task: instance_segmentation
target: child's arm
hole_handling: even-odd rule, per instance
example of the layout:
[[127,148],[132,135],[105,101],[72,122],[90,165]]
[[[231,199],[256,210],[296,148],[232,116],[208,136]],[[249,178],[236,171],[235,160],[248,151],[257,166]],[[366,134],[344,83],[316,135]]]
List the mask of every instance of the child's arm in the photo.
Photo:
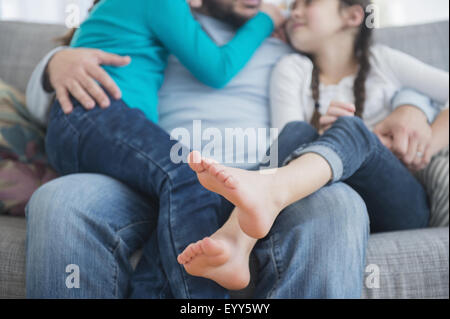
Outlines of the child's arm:
[[192,15],[186,0],[152,0],[147,2],[148,18],[149,27],[168,50],[178,58],[193,74],[197,79],[210,86],[217,88],[222,88],[244,67],[256,50],[262,43],[274,31],[274,23],[270,16],[261,12],[240,28],[233,39],[227,44],[221,47],[216,44],[206,33]]

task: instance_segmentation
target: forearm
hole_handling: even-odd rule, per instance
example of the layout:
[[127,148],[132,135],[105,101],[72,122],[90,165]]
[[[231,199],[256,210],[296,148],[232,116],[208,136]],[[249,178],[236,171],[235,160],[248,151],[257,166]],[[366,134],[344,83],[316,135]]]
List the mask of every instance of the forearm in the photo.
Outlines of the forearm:
[[445,109],[447,110],[442,111],[432,125],[432,133],[433,139],[430,147],[433,155],[437,153],[441,150],[449,145],[449,109]]
[[259,13],[239,28],[235,36],[226,45],[219,45],[205,32],[200,24],[195,20],[187,3],[179,0],[165,1],[147,1],[148,20],[153,33],[164,45],[198,80],[209,86],[216,88],[222,88],[245,66],[253,54],[266,38],[270,36],[274,29],[274,22],[266,13]]
[[392,105],[392,109],[395,110],[402,106],[413,106],[417,108],[423,112],[426,116],[430,125],[434,122],[436,118],[439,114],[441,110],[439,108],[429,97],[412,89],[404,88],[396,93],[392,99],[391,103]]
[[54,96],[54,92],[48,92],[44,87],[45,73],[48,63],[55,53],[61,51],[67,47],[58,47],[47,54],[40,62],[36,67],[32,74],[28,83],[26,93],[27,105],[30,112],[33,117],[42,125],[46,126],[48,121],[48,115]]

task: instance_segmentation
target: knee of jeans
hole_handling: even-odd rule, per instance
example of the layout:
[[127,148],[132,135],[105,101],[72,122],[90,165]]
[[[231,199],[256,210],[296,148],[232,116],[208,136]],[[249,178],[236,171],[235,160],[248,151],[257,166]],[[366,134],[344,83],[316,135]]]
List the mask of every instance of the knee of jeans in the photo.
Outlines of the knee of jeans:
[[70,175],[58,178],[45,184],[35,191],[27,205],[26,209],[27,223],[29,227],[38,230],[48,233],[53,231],[57,232],[60,226],[65,225],[64,229],[72,229],[67,225],[78,225],[82,222],[88,222],[89,217],[87,212],[99,200],[94,196],[100,192],[98,183],[89,183],[90,179],[82,180],[87,177],[84,173],[83,174]]
[[352,135],[356,132],[360,134],[360,135],[364,137],[367,143],[372,143],[376,141],[377,141],[377,139],[373,139],[375,136],[369,129],[362,119],[360,117],[354,116],[345,116],[338,118],[338,119],[335,123],[336,126],[343,128],[348,131],[349,130]]
[[337,223],[337,227],[344,233],[352,233],[367,236],[369,232],[369,217],[366,205],[364,201],[358,193],[345,183],[337,183],[330,187],[329,187],[326,199],[333,208],[332,211],[335,223]]
[[279,217],[274,226],[274,232],[283,232],[291,230],[295,227],[310,229],[310,227],[322,231],[328,232],[327,236],[335,234],[337,239],[341,238],[347,234],[353,233],[366,236],[369,232],[369,217],[365,203],[358,193],[345,183],[336,183],[321,189],[315,193],[288,207]]
[[59,178],[45,184],[35,191],[29,201],[26,207],[26,212],[27,222],[29,229],[44,228],[39,230],[41,231],[50,232],[58,227],[61,222],[70,222],[70,217],[67,213],[67,203],[64,199],[64,195],[72,190],[63,187],[61,182],[63,178]]
[[344,125],[347,127],[349,127],[359,129],[367,129],[367,128],[364,122],[360,117],[354,116],[342,116],[337,119],[335,123],[337,125]]
[[311,125],[308,123],[304,121],[292,121],[285,125],[280,134],[280,135],[288,133],[291,134],[302,132],[305,133],[311,132],[309,133],[314,134],[317,132],[315,128]]
[[335,236],[336,240],[346,240],[353,236],[353,237],[361,239],[361,236],[367,236],[369,229],[369,218],[366,206],[364,201],[358,193],[345,183],[337,183],[323,188],[312,199],[317,203],[313,206],[315,211],[311,212],[312,216],[317,215],[317,220],[322,220],[329,233],[327,236]]

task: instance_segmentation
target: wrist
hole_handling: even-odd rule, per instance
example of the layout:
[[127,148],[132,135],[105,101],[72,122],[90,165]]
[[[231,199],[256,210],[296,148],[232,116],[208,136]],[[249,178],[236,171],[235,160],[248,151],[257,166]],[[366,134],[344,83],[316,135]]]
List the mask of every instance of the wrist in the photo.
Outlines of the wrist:
[[[417,123],[421,121],[425,122],[429,127],[431,125],[430,124],[428,120],[427,114],[425,113],[419,108],[413,105],[399,105],[396,111],[401,113],[405,117]],[[420,110],[422,112],[417,112]]]
[[435,119],[439,112],[436,109],[434,104],[432,100],[428,97],[413,90],[409,89],[404,89],[397,93],[392,100],[392,105],[393,111],[401,107],[408,106],[420,110],[425,116],[429,124],[433,123]]
[[[431,125],[432,121],[430,114],[429,114],[420,107],[412,104],[401,104],[403,105],[399,105],[394,109],[407,109],[412,112],[414,112],[416,116],[420,116],[423,120],[427,122],[427,124]],[[420,113],[418,112],[416,111],[420,111]]]

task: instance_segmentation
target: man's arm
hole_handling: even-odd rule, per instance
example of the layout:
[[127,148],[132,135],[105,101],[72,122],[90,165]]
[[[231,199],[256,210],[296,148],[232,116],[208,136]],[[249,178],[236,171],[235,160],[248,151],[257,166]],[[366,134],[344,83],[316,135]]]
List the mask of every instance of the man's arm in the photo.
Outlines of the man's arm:
[[32,116],[42,125],[46,126],[48,119],[48,115],[50,107],[55,95],[52,89],[48,87],[45,88],[45,71],[49,61],[53,56],[56,53],[66,48],[67,47],[58,47],[47,54],[39,63],[34,70],[28,83],[26,93],[27,106]]
[[392,106],[393,110],[397,109],[398,107],[406,105],[410,105],[416,107],[422,111],[426,116],[430,125],[433,123],[441,111],[437,104],[433,102],[431,98],[412,89],[405,88],[401,90],[393,97],[392,102]]

